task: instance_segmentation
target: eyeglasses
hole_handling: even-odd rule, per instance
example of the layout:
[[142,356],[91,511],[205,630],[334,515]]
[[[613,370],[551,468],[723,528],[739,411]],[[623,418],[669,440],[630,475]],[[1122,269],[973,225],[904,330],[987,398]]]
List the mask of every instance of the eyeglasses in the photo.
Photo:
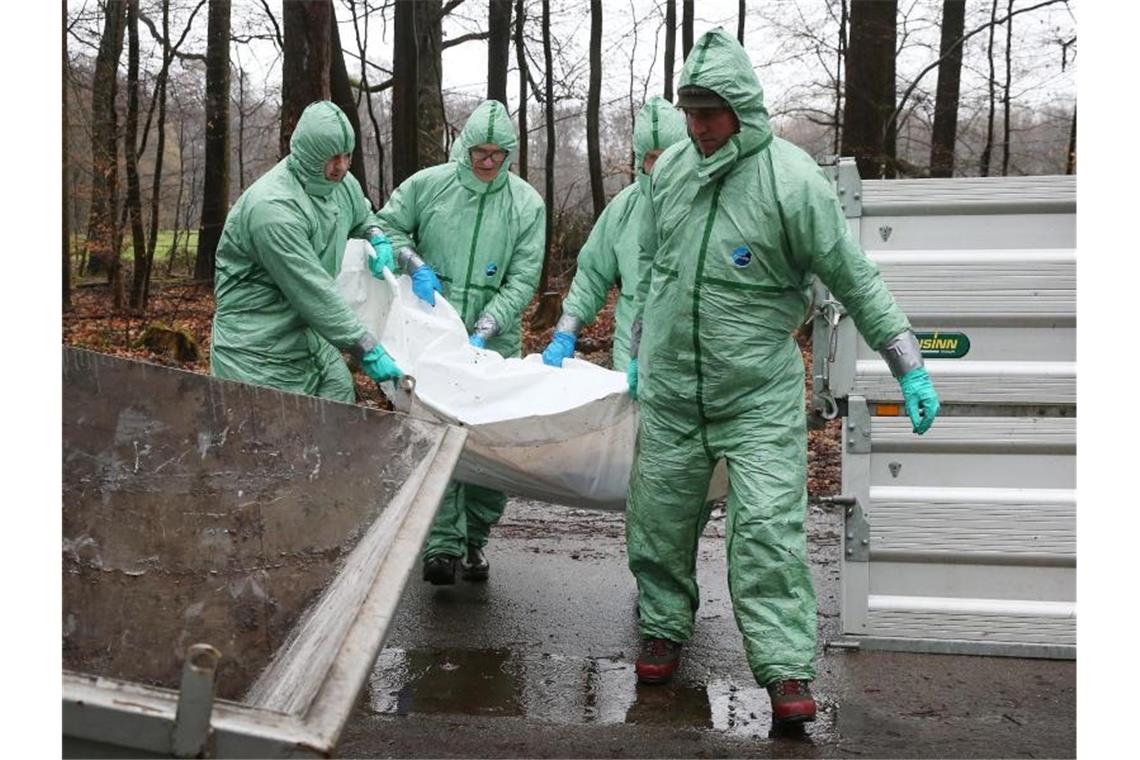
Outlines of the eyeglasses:
[[473,163],[479,163],[490,158],[494,164],[499,164],[506,158],[507,152],[501,149],[489,150],[478,148],[472,148],[469,152],[470,158]]

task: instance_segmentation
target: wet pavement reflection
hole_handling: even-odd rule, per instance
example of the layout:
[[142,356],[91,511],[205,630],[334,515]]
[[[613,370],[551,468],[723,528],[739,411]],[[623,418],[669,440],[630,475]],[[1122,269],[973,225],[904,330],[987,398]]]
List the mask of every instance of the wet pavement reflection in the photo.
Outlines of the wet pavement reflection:
[[[616,724],[699,729],[744,736],[764,736],[801,744],[811,742],[802,728],[771,733],[767,692],[755,684],[741,685],[719,676],[704,684],[679,681],[661,685],[638,685],[632,662],[622,658],[580,658],[543,653],[531,654],[503,649],[473,650],[409,650],[387,647],[378,658],[368,683],[367,711],[380,715],[441,714],[476,716],[513,716],[559,724]],[[810,729],[814,735],[829,721],[824,713]]]

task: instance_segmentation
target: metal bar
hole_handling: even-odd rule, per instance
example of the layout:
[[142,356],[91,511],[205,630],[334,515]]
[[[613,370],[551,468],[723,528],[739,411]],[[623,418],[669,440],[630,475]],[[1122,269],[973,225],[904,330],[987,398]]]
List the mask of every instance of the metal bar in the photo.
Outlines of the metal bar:
[[825,646],[844,649],[924,653],[928,654],[977,655],[1043,659],[1076,660],[1076,645],[1026,644],[961,640],[950,640],[857,636],[845,636],[828,642]]
[[172,734],[172,752],[177,757],[209,757],[211,738],[210,718],[214,695],[214,676],[218,662],[221,656],[217,649],[207,644],[196,644],[189,648],[183,670],[174,728]]

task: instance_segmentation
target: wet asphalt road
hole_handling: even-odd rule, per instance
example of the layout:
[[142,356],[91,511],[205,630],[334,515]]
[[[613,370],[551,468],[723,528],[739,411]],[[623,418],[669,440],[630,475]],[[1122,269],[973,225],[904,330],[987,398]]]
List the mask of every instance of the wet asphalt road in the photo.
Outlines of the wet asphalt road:
[[1076,757],[1076,667],[1075,662],[858,651],[825,647],[839,635],[839,514],[809,506],[809,543],[819,608],[820,644],[814,688],[821,714],[802,736],[771,736],[768,698],[749,672],[727,594],[722,519],[714,515],[701,542],[698,570],[702,597],[695,634],[671,685],[637,686],[633,666],[639,644],[634,609],[636,589],[625,562],[623,514],[580,510],[512,499],[487,548],[492,567],[490,583],[433,587],[412,576],[385,645],[338,747],[342,757],[1030,757]]

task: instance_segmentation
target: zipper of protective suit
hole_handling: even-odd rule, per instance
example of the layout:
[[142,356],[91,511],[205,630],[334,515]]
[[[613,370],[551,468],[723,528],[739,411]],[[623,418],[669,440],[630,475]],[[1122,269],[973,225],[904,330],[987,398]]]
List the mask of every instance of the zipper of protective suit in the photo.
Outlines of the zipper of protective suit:
[[708,452],[708,444],[704,424],[707,421],[703,396],[703,375],[701,357],[700,324],[700,310],[703,274],[709,241],[715,220],[723,181],[723,176],[716,181],[698,255],[697,266],[694,278],[693,301],[693,339],[696,382],[696,398],[701,423],[702,442]]
[[467,271],[464,281],[464,287],[463,298],[460,309],[460,313],[466,323],[467,318],[466,313],[466,308],[468,301],[468,296],[474,287],[471,281],[477,244],[483,216],[485,203],[489,190],[481,195],[472,237],[469,254],[469,259]]

